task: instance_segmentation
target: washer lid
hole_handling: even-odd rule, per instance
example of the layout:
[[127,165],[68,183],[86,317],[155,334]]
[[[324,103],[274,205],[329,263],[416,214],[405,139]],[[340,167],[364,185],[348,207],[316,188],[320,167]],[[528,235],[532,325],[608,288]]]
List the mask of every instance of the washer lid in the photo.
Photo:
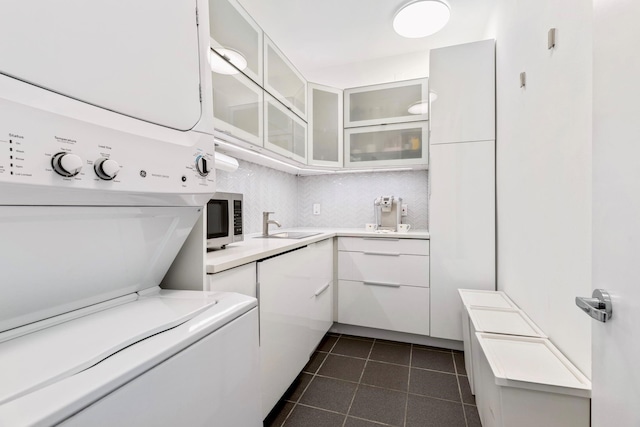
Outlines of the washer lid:
[[547,338],[521,337],[483,333],[475,333],[493,373],[496,385],[570,395],[587,398],[591,396],[591,383]]
[[483,332],[501,334],[547,338],[543,331],[535,325],[535,323],[520,309],[471,306],[466,308],[476,332]]
[[469,289],[459,289],[458,291],[464,305],[467,306],[475,305],[473,306],[496,307],[518,309],[517,305],[502,291],[473,290]]
[[247,298],[241,301],[229,297],[227,302],[223,293],[183,291],[160,291],[147,296],[137,294],[136,300],[9,340],[0,344],[0,405],[13,400],[89,368],[114,354],[138,342],[189,321],[193,318],[194,324],[188,329],[189,333],[171,344],[181,350],[182,341],[188,341],[191,334],[201,334],[204,328],[214,330],[255,306],[255,300]]

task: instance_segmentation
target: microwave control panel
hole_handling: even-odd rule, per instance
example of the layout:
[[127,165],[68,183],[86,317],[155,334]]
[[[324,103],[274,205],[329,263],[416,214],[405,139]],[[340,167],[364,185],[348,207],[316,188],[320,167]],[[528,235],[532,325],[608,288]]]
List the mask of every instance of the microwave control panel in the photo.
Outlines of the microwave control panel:
[[242,235],[243,233],[242,204],[242,200],[233,200],[234,223],[234,235]]

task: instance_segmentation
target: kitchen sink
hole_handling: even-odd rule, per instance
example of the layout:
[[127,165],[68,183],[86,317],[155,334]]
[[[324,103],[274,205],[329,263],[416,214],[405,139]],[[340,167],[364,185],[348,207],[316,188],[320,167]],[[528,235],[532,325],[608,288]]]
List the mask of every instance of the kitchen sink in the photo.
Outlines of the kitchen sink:
[[322,234],[319,232],[280,232],[278,233],[271,234],[267,236],[257,236],[254,238],[268,238],[289,239],[300,239],[317,235]]

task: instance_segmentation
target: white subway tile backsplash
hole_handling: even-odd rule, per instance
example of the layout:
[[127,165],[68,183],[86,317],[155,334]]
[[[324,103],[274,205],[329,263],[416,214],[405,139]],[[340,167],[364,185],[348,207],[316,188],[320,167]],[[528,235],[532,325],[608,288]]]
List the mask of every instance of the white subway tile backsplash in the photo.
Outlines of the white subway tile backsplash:
[[244,202],[243,216],[244,230],[245,234],[257,233],[262,231],[262,211],[269,211],[276,212],[270,217],[281,223],[283,227],[289,228],[298,226],[297,191],[298,182],[296,176],[260,165],[244,161],[239,159],[239,168],[233,173],[221,171],[216,171],[217,183],[215,188],[219,191],[242,193]]
[[[298,225],[302,227],[337,227],[364,228],[366,223],[374,223],[373,201],[376,197],[391,195],[402,198],[404,203],[408,204],[408,216],[403,218],[403,222],[411,224],[413,229],[428,229],[428,216],[427,171],[403,171],[399,172],[382,172],[305,176],[298,177]],[[320,215],[312,215],[313,203],[321,204]]]
[[[280,222],[283,227],[336,227],[363,228],[365,224],[374,221],[373,201],[377,196],[390,195],[402,197],[404,202],[409,205],[408,214],[402,221],[412,225],[412,229],[428,229],[428,216],[427,171],[413,171],[297,176],[245,161],[239,160],[239,169],[233,173],[217,171],[217,191],[244,193],[244,226],[246,234],[262,232],[262,211],[275,211],[272,217]],[[320,215],[313,215],[313,203],[321,204]]]

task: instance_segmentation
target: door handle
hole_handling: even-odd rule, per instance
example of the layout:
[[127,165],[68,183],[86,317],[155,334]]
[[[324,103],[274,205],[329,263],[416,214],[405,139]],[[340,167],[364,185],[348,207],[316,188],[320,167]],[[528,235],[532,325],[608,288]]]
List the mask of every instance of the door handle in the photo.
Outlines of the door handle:
[[612,315],[612,302],[609,293],[601,289],[595,289],[592,294],[592,298],[580,297],[575,297],[575,302],[578,307],[593,318],[603,323],[611,319]]

